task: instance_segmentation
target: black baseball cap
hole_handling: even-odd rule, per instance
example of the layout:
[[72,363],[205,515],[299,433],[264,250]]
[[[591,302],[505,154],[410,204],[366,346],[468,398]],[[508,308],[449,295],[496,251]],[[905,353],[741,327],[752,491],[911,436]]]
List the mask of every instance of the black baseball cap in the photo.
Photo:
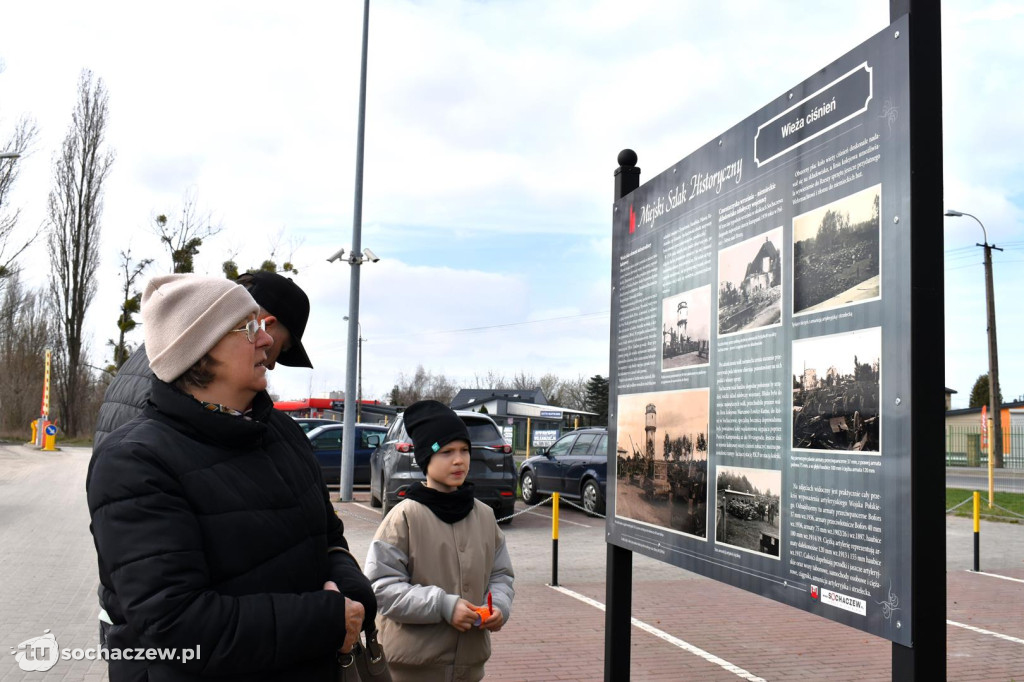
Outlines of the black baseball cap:
[[276,362],[286,366],[313,368],[311,362],[302,344],[301,340],[309,315],[309,299],[302,289],[290,279],[274,272],[264,271],[242,274],[236,281],[246,287],[251,295],[260,306],[280,321],[289,331],[292,343],[290,348],[280,354]]

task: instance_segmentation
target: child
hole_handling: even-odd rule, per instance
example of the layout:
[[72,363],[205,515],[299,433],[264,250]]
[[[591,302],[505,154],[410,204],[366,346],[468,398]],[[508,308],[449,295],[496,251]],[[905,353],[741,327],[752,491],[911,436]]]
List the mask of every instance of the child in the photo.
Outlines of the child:
[[455,412],[436,400],[414,402],[404,413],[405,427],[413,441],[415,460],[426,475],[426,485],[415,483],[379,526],[368,553],[365,569],[379,604],[379,639],[387,655],[393,682],[459,679],[473,681],[482,679],[491,652],[490,631],[499,631],[510,615],[514,576],[503,533],[498,529],[492,509],[473,498],[473,483],[464,483],[470,468],[471,443],[466,426]]

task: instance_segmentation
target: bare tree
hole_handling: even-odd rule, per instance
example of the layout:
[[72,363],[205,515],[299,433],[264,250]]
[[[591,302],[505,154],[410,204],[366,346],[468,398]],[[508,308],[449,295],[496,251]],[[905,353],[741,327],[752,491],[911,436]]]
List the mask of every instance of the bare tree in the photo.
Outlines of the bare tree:
[[0,364],[5,368],[0,374],[0,395],[4,396],[0,404],[0,431],[6,435],[19,434],[23,437],[33,419],[38,418],[44,377],[44,350],[50,342],[53,329],[49,322],[49,315],[41,292],[24,290],[16,272],[7,281],[0,307]]
[[114,154],[105,143],[108,114],[108,93],[101,79],[94,79],[91,70],[82,70],[71,124],[55,163],[53,187],[49,193],[47,234],[51,260],[50,290],[60,337],[56,357],[60,371],[55,372],[58,405],[65,432],[77,436],[85,425],[81,411],[84,387],[88,380],[83,342],[83,327],[86,311],[95,294],[101,224],[103,186],[113,164]]
[[[283,263],[279,263],[280,256],[285,235],[285,231],[283,227],[269,242],[269,257],[256,267],[250,267],[245,271],[251,273],[259,271],[275,272],[281,274],[288,274],[297,275],[298,271],[293,262],[294,253],[298,246],[302,243],[302,239],[297,239],[293,236],[289,237],[286,244],[288,254]],[[222,270],[228,279],[237,279],[241,273],[236,259],[240,249],[236,247],[228,251],[228,259],[222,263]]]
[[444,375],[428,372],[420,364],[411,378],[402,373],[388,396],[391,404],[405,406],[422,399],[433,399],[448,405],[459,390],[457,386]]
[[482,376],[478,374],[474,375],[474,384],[473,388],[478,389],[504,389],[510,385],[506,377],[494,370],[489,370],[486,375]]
[[[587,380],[580,375],[573,379],[559,380],[556,388],[552,394],[545,393],[552,404],[575,410],[586,410],[586,393]],[[546,375],[542,380],[542,389],[544,389],[544,380],[550,375]]]
[[152,263],[154,259],[143,259],[136,262],[132,262],[130,246],[127,251],[121,251],[121,279],[123,299],[121,306],[121,313],[118,319],[119,336],[118,341],[108,340],[108,345],[113,348],[113,365],[115,370],[120,369],[127,360],[133,350],[125,341],[126,335],[136,327],[137,323],[133,316],[140,311],[141,298],[142,294],[134,289],[135,282],[144,270]]
[[[0,159],[0,278],[6,278],[16,269],[14,262],[34,240],[35,234],[31,235],[23,242],[14,240],[14,234],[20,214],[20,209],[10,209],[9,204],[10,193],[17,180],[22,163],[16,158]],[[38,132],[35,124],[30,118],[21,118],[10,135],[0,148],[0,152],[25,156]]]
[[202,213],[199,209],[196,188],[190,188],[184,195],[181,212],[174,221],[164,214],[157,215],[154,221],[153,231],[167,248],[171,257],[173,273],[194,273],[194,258],[205,240],[219,233],[222,227],[214,225],[210,213]]

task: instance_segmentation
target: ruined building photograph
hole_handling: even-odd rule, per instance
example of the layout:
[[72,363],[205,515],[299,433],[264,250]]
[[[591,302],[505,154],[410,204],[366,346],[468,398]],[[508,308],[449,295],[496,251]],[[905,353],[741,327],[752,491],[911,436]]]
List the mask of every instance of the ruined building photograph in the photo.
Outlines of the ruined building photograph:
[[793,314],[805,314],[877,299],[880,295],[880,207],[881,185],[876,185],[794,218],[793,223],[794,256],[793,261]]
[[783,232],[781,226],[719,251],[718,334],[723,335],[757,329],[781,323],[782,274],[782,248]]
[[881,339],[881,327],[874,327],[846,333],[801,339],[793,342],[792,364],[793,372],[793,448],[801,450],[841,450],[880,454],[880,423],[879,406]]

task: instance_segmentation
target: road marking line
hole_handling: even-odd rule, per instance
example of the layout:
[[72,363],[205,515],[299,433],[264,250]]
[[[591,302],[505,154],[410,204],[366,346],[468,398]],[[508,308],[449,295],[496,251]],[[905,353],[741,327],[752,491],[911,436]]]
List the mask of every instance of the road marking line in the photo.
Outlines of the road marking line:
[[359,502],[352,502],[354,505],[367,510],[368,511],[379,514],[381,509],[371,507]]
[[951,620],[947,620],[947,624],[962,628],[981,634],[988,635],[1015,643],[1024,644],[1024,639],[1018,638],[969,625],[956,622]]
[[[593,526],[576,522],[571,521],[566,519],[560,514],[559,521],[560,525],[566,523],[586,528],[592,528]],[[552,519],[552,516],[543,514],[529,510],[526,513],[532,514],[550,520]]]
[[[675,646],[698,656],[733,673],[742,678],[752,682],[767,682],[763,679],[708,652],[633,617],[630,621],[632,625]],[[605,612],[605,605],[597,601],[568,589],[560,586],[548,586],[553,589]]]
[[968,570],[964,572],[966,572],[978,575],[982,575],[986,576],[1020,583],[1024,583],[1024,579],[1010,577],[997,574],[988,573],[984,572],[976,572],[972,570]]

